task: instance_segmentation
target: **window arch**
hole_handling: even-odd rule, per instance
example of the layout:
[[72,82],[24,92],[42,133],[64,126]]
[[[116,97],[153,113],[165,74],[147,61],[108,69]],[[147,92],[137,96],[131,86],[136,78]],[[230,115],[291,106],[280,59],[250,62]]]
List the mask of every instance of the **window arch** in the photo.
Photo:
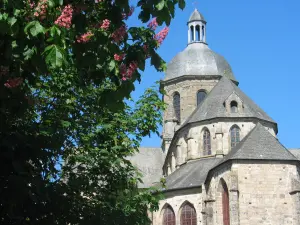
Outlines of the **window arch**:
[[168,206],[164,208],[163,219],[163,225],[176,225],[175,213],[174,212],[172,208],[170,208],[172,207],[168,205]]
[[209,130],[206,127],[203,131],[203,155],[211,155],[211,138]]
[[180,123],[180,106],[181,108],[180,103],[180,94],[177,92],[175,92],[173,96],[173,107],[175,116],[179,123]]
[[197,106],[200,105],[201,102],[203,101],[207,94],[206,94],[205,90],[199,90],[197,93]]
[[232,126],[230,130],[230,134],[231,148],[235,147],[240,141],[240,129],[237,125],[233,125],[235,126]]
[[229,203],[229,195],[228,188],[225,182],[223,181],[225,180],[221,180],[222,190],[222,205],[223,221],[223,225],[230,225],[230,220]]
[[180,225],[195,225],[197,224],[197,220],[195,208],[189,203],[185,203],[187,204],[184,204],[181,210],[180,221]]
[[238,103],[235,101],[233,101],[230,103],[230,107],[231,113],[237,113],[238,111]]

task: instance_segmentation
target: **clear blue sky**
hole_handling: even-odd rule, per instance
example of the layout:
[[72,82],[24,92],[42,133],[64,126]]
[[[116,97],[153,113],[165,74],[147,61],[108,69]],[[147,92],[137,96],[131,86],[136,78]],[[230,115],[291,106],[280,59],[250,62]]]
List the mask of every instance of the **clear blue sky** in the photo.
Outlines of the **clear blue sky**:
[[[278,135],[280,142],[288,148],[300,148],[300,41],[300,0],[253,0],[249,1],[241,0],[200,0],[197,6],[198,10],[203,14],[207,22],[207,41],[210,48],[225,57],[231,66],[236,78],[240,82],[239,87],[252,99],[270,116],[278,123],[279,131]],[[186,22],[194,9],[193,0],[188,0],[184,11],[177,9],[175,18],[171,24],[169,34],[159,50],[160,54],[167,63],[179,52],[185,48],[187,43],[187,29]],[[142,83],[137,85],[133,97],[137,98],[145,89],[164,77],[163,73],[157,72],[148,65],[142,77]],[[145,138],[141,145],[146,147],[157,147],[161,146],[161,140],[154,134],[151,138]],[[132,25],[141,25],[136,19],[133,18],[128,22]],[[132,16],[137,16],[137,12]]]

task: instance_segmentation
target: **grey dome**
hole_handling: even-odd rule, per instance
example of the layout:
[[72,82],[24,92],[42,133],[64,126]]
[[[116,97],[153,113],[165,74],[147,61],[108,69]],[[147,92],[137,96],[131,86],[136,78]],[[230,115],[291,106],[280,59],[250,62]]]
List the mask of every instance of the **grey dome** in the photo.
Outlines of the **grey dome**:
[[194,21],[200,21],[198,20],[203,21],[205,22],[205,20],[202,14],[196,9],[195,9],[193,13],[191,15],[189,19],[189,22]]
[[231,80],[236,81],[230,66],[224,58],[220,55],[211,50],[206,44],[197,42],[188,45],[186,49],[175,56],[167,66],[166,75],[164,80],[168,80],[186,75],[201,76],[224,76]]

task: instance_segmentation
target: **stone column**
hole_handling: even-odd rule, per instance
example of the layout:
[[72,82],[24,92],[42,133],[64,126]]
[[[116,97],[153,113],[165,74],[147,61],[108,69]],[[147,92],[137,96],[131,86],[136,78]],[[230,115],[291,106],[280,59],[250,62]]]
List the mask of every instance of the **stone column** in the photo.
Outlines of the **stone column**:
[[171,171],[174,172],[176,168],[176,161],[175,157],[174,152],[172,152],[171,161]]
[[189,137],[188,140],[188,152],[187,159],[193,159],[198,158],[198,153],[197,155],[198,150],[198,146],[195,139],[191,137]]
[[217,124],[216,132],[215,134],[217,146],[216,149],[216,157],[221,158],[223,158],[224,154],[223,149],[223,133],[221,124]]
[[238,180],[238,175],[237,171],[233,171],[231,174],[230,181],[231,179],[231,186],[229,190],[229,196],[230,214],[230,224],[233,225],[238,225],[240,224],[239,219],[239,199]]
[[196,27],[194,23],[193,30],[194,30],[193,37],[193,41],[196,41]]
[[182,150],[181,146],[179,143],[176,147],[176,168],[180,168],[178,167],[183,163]]
[[191,27],[189,25],[188,27],[188,42],[189,44],[191,40],[190,37],[191,39],[190,35],[191,31]]
[[203,41],[202,26],[202,23],[200,23],[199,27],[200,41]]
[[204,42],[206,42],[206,25],[204,25],[203,39]]
[[295,207],[294,212],[295,212],[293,220],[295,221],[295,224],[300,224],[300,182],[298,180],[294,179],[292,179],[292,191],[290,191],[290,195],[291,195],[294,202]]

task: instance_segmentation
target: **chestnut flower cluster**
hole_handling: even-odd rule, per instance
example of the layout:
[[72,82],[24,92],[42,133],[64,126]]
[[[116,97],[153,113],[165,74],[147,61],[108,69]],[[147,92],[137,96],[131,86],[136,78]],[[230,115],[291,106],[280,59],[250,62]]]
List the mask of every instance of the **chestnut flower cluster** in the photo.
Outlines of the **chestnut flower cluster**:
[[154,38],[158,41],[159,44],[161,44],[166,37],[169,31],[169,29],[170,28],[166,27],[158,33],[156,34]]
[[123,24],[123,25],[113,32],[111,36],[114,42],[119,43],[124,40],[125,37],[127,33],[127,29],[126,25]]
[[155,30],[156,29],[158,25],[156,17],[154,18],[149,22],[147,26],[149,26],[147,27],[153,30]]
[[135,71],[137,70],[138,66],[137,62],[134,61],[130,63],[128,67],[124,64],[122,63],[120,66],[120,72],[122,76],[122,80],[125,81],[129,79],[131,79],[132,76]]
[[9,88],[13,88],[17,87],[22,84],[23,80],[23,78],[17,77],[19,78],[14,78],[8,79],[4,85],[5,87]]
[[103,21],[100,27],[101,29],[108,30],[108,29],[110,25],[111,21],[107,19],[103,20]]
[[61,14],[54,23],[58,25],[58,26],[66,28],[70,28],[71,26],[72,19],[73,9],[71,5],[66,5]]
[[121,55],[115,54],[114,55],[114,60],[118,61],[122,61],[124,59],[125,55],[126,54],[119,54]]
[[77,38],[77,42],[80,43],[85,43],[89,41],[90,39],[94,34],[89,31],[89,32],[86,33]]
[[42,20],[46,18],[47,9],[48,7],[47,0],[43,0],[39,1],[39,2],[36,8],[35,9],[34,16],[37,17]]

